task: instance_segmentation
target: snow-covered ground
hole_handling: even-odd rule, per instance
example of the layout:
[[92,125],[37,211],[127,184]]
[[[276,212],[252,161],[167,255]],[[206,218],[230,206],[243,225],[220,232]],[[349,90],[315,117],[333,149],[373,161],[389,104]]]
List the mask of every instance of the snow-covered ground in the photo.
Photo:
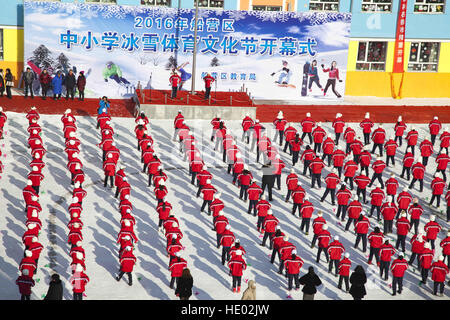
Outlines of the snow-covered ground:
[[[135,231],[139,239],[135,251],[137,262],[133,273],[134,281],[132,288],[123,279],[119,284],[114,278],[119,268],[116,238],[120,228],[119,200],[114,198],[114,190],[103,186],[103,174],[100,149],[96,146],[100,141],[100,134],[95,128],[95,117],[77,117],[78,135],[82,143],[81,156],[87,181],[83,184],[88,193],[83,203],[82,220],[87,273],[91,280],[87,287],[85,299],[177,299],[169,286],[168,258],[165,254],[165,238],[157,230],[158,216],[155,210],[156,204],[152,188],[147,187],[147,177],[142,171],[134,133],[134,118],[113,118],[113,126],[116,132],[115,140],[121,152],[121,161],[127,166],[125,170],[132,188],[133,215],[136,219]],[[193,299],[207,300],[212,299],[238,300],[242,296],[231,292],[231,278],[220,260],[221,250],[215,246],[216,236],[212,229],[212,217],[200,213],[201,199],[195,197],[197,188],[190,184],[187,165],[172,140],[172,120],[150,121],[152,136],[169,178],[166,184],[169,191],[168,200],[173,206],[184,236],[181,243],[186,247],[182,255],[187,261],[194,279]],[[43,227],[39,239],[44,246],[39,263],[32,299],[40,299],[47,291],[50,274],[56,271],[60,274],[65,286],[64,299],[71,299],[72,295],[68,280],[71,274],[69,267],[70,260],[67,239],[69,216],[67,209],[70,202],[72,189],[68,172],[60,116],[41,115],[42,137],[48,152],[44,160],[46,164],[40,199],[43,210],[41,217]],[[25,230],[25,218],[22,190],[25,185],[31,159],[26,143],[28,135],[25,114],[8,113],[8,120],[5,126],[6,136],[0,142],[5,168],[0,180],[0,200],[2,211],[0,218],[0,299],[16,299],[20,297],[15,281],[18,275],[18,265],[23,255],[22,235]],[[187,120],[188,125],[194,128],[196,138],[201,147],[203,158],[214,176],[213,185],[222,192],[221,198],[225,204],[224,214],[229,218],[232,230],[247,251],[246,260],[249,265],[242,280],[255,279],[257,284],[257,299],[287,299],[287,279],[277,273],[278,260],[272,265],[269,260],[270,249],[259,246],[261,239],[256,229],[256,218],[246,213],[248,205],[238,198],[239,189],[232,184],[220,154],[213,151],[214,144],[209,140],[211,129],[209,121]],[[319,265],[315,261],[317,248],[311,249],[312,232],[307,236],[299,232],[300,218],[290,215],[292,204],[283,202],[286,192],[284,172],[281,191],[274,190],[274,200],[271,204],[283,230],[297,247],[298,254],[305,262],[301,275],[312,265],[323,282],[315,299],[352,300],[349,294],[337,289],[337,278],[327,272],[328,266],[323,255]],[[309,179],[300,175],[300,182],[307,192],[315,207],[323,211],[332,236],[337,235],[349,253],[353,268],[359,264],[364,265],[368,278],[366,299],[391,299],[390,278],[387,282],[380,279],[376,264],[368,265],[366,256],[360,248],[353,248],[355,236],[351,231],[345,232],[335,217],[330,201],[318,202],[324,190],[311,190]],[[419,286],[420,273],[409,268],[404,279],[404,291],[394,299],[448,299],[449,292],[447,287],[443,298],[433,296],[431,278],[425,286]],[[227,126],[237,137],[238,145],[254,176],[260,181],[261,175],[255,153],[246,151],[246,145],[241,142],[240,121],[226,121]],[[430,196],[430,184],[435,167],[434,156],[427,167],[424,192],[420,193],[417,186],[411,193],[418,198],[425,211],[420,224],[423,228],[431,213],[428,203]],[[396,167],[388,167],[384,174],[385,180],[392,171],[399,175],[405,145],[397,151]],[[449,226],[439,214],[437,220],[443,228],[437,242],[436,258],[441,250],[438,243],[444,237]],[[426,125],[416,125],[422,141],[429,134]],[[292,166],[289,155],[279,150],[289,170]],[[269,138],[274,136],[273,125],[267,124]],[[400,179],[400,190],[409,185],[405,180]],[[302,292],[293,292],[293,299],[301,299]],[[393,132],[393,125],[384,124],[389,134]],[[332,132],[330,124],[325,123],[325,130]],[[377,221],[371,217],[371,231]],[[407,247],[407,260],[411,251],[409,241]],[[298,174],[304,165],[296,164]],[[445,212],[444,200],[439,211]],[[367,212],[371,206],[367,204],[363,207]],[[331,168],[325,168],[324,177]],[[393,235],[387,237],[395,242]]]

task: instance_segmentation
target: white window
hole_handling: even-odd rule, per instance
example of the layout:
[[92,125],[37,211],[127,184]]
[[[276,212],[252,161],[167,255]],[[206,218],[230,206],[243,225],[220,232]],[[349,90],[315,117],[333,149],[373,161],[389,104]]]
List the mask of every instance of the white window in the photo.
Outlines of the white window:
[[440,42],[412,42],[411,45],[409,59],[408,67],[408,71],[437,72],[438,68],[438,62]]
[[359,43],[357,59],[356,70],[367,71],[385,71],[386,56],[387,46],[387,42],[375,41],[360,41]]
[[253,7],[252,5],[252,10],[257,11],[281,11],[281,6],[268,6],[258,5],[254,5]]
[[[198,1],[198,7],[201,8],[219,9],[223,9],[224,7],[224,0],[194,0],[197,1]],[[195,6],[195,2],[194,3]]]
[[4,56],[3,43],[3,29],[0,29],[0,60],[4,60]]
[[445,0],[415,0],[414,11],[414,12],[421,13],[444,13],[445,4]]
[[362,12],[391,12],[392,10],[392,0],[363,0],[361,10],[362,8]]
[[339,11],[339,0],[310,0],[309,6],[309,10],[314,11]]
[[116,4],[116,0],[86,0],[87,3],[97,3],[112,4]]
[[171,5],[171,0],[141,0],[141,5],[152,6],[165,6],[170,7]]

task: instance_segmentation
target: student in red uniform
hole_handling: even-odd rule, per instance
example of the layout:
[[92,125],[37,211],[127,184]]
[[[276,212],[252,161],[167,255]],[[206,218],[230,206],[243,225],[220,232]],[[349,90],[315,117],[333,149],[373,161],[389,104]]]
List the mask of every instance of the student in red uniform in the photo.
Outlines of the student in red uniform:
[[[345,231],[348,231],[349,228],[352,223],[354,224],[360,215],[362,211],[362,205],[359,200],[359,196],[354,196],[352,202],[350,202],[347,208],[348,219],[347,223],[345,227]],[[341,221],[344,221],[345,217],[344,219],[343,217]]]
[[208,215],[211,215],[211,204],[214,197],[215,192],[217,192],[217,190],[211,185],[211,181],[209,178],[206,182],[206,185],[202,188],[201,192],[203,195],[203,203],[201,208],[201,212],[203,212],[207,204],[208,206]]
[[312,134],[314,142],[314,152],[318,153],[320,152],[322,148],[322,144],[326,135],[326,134],[325,130],[321,127],[321,122],[318,122],[316,127],[313,129]]
[[427,166],[429,157],[433,154],[434,150],[433,149],[433,145],[429,140],[425,139],[420,144],[420,148],[422,159],[422,163],[425,167]]
[[380,249],[383,244],[384,238],[384,236],[379,227],[375,227],[373,232],[370,233],[368,237],[370,248],[368,262],[369,266],[372,262],[372,258],[375,257],[378,267],[380,264]]
[[336,215],[337,218],[342,220],[342,222],[345,218],[345,216],[350,198],[352,197],[351,191],[347,189],[345,184],[343,184],[336,194],[337,201],[338,203],[338,207]]
[[70,284],[72,285],[73,289],[73,300],[83,300],[83,294],[85,291],[86,284],[89,282],[89,278],[84,272],[84,270],[81,264],[77,264],[74,273],[70,279]]
[[303,204],[306,193],[304,189],[302,188],[300,184],[297,184],[293,191],[292,192],[293,206],[292,211],[292,215],[295,215],[296,210],[298,209],[300,215],[300,211]]
[[425,223],[424,230],[426,234],[427,241],[430,243],[433,250],[435,249],[435,242],[439,233],[440,231],[441,233],[442,227],[435,221],[436,216],[435,215],[431,215],[429,219],[429,222]]
[[314,208],[313,204],[305,197],[300,209],[300,216],[302,219],[301,225],[300,227],[300,231],[305,232],[305,236],[309,234],[310,219],[311,219]]
[[443,153],[440,153],[437,157],[435,161],[437,164],[436,172],[441,172],[444,181],[446,181],[446,175],[445,170],[446,172],[448,164],[450,161],[450,157],[447,155]]
[[[286,152],[288,146],[289,146],[290,154],[292,153],[292,146],[291,142],[296,138],[297,134],[299,134],[296,129],[292,126],[292,123],[287,123],[287,127],[285,129],[283,134],[285,139],[285,144],[283,150],[283,152]],[[299,140],[303,142],[303,139],[299,139]]]
[[392,256],[396,253],[396,251],[392,245],[390,244],[389,239],[386,239],[379,249],[379,257],[380,263],[379,267],[380,271],[380,277],[383,278],[383,272],[384,274],[384,280],[387,281],[388,277],[388,273]]
[[394,202],[398,187],[399,187],[399,183],[395,177],[395,173],[391,173],[390,177],[388,180],[387,179],[385,184],[386,188],[386,192],[387,196],[391,196],[392,198],[392,202]]
[[297,257],[297,252],[296,250],[292,250],[291,255],[291,257],[285,260],[284,263],[286,269],[286,273],[288,281],[288,291],[292,290],[293,281],[295,281],[295,287],[296,292],[300,288],[299,277],[300,270],[304,263],[304,262],[298,255]]
[[434,262],[431,266],[430,270],[432,274],[432,280],[434,281],[433,288],[433,295],[437,295],[438,288],[439,290],[440,296],[443,296],[445,280],[446,276],[449,272],[449,268],[444,264],[443,259],[444,261],[444,256],[440,255],[442,256],[439,256],[438,261]]
[[420,188],[420,192],[423,192],[423,181],[425,173],[425,166],[420,162],[418,157],[414,160],[416,160],[416,162],[412,167],[412,174],[413,178],[409,186],[409,189],[412,189],[414,186],[415,182],[419,181]]
[[441,153],[443,149],[445,149],[448,156],[449,152],[450,140],[450,135],[449,128],[447,127],[445,127],[443,132],[442,133],[439,138],[441,142],[440,143],[440,148],[439,153]]
[[231,228],[229,224],[225,227],[225,230],[221,235],[219,243],[219,247],[222,246],[222,265],[225,265],[225,261],[229,261],[230,259],[230,250],[236,239],[234,234],[231,230]]
[[418,202],[418,198],[414,198],[412,203],[409,207],[407,211],[407,212],[410,217],[410,221],[411,227],[414,227],[414,233],[416,234],[418,233],[420,218],[424,211],[422,207]]
[[350,186],[350,190],[353,190],[354,188],[353,184],[355,175],[358,168],[358,167],[357,163],[353,160],[352,161],[351,159],[347,161],[344,166],[344,183],[348,184]]
[[298,133],[294,136],[296,137],[290,141],[290,149],[292,152],[292,166],[295,166],[298,161],[299,157],[300,150],[303,143]]
[[411,153],[413,154],[414,157],[415,151],[415,147],[417,144],[418,139],[418,135],[419,135],[417,131],[413,126],[410,131],[407,134],[406,138],[407,142],[407,146],[405,150],[405,154],[408,150],[409,149],[411,149]]
[[385,194],[383,190],[381,189],[381,185],[379,184],[371,191],[370,195],[371,197],[371,207],[370,211],[369,218],[373,215],[374,210],[378,211],[377,212],[377,220],[379,223],[380,219],[381,207],[383,202],[385,198]]
[[397,220],[396,224],[397,234],[397,238],[395,247],[398,251],[399,246],[403,247],[402,248],[402,252],[405,252],[405,245],[406,237],[409,232],[411,226],[409,220],[407,219],[407,215],[405,211],[402,211],[402,212],[399,219]]
[[346,252],[343,259],[339,262],[338,267],[339,280],[338,285],[338,289],[342,289],[342,282],[346,283],[345,284],[345,292],[348,293],[349,291],[349,276],[351,265],[351,261],[349,260],[350,254],[351,253]]
[[325,179],[326,187],[326,189],[319,202],[323,202],[328,194],[329,192],[331,196],[332,205],[334,206],[335,204],[335,196],[337,184],[341,181],[340,180],[336,173],[337,173],[337,170],[333,168],[331,173],[327,175]]
[[279,145],[282,146],[283,135],[287,121],[284,117],[282,111],[279,111],[277,117],[273,122],[273,125],[274,123],[276,133],[274,138],[273,141],[276,141],[278,137],[279,139]]
[[332,155],[334,151],[335,143],[332,138],[328,136],[323,142],[322,145],[323,154],[321,159],[324,160],[326,157],[327,159],[328,166],[331,166]]
[[174,289],[174,284],[179,282],[178,281],[178,280],[181,276],[184,269],[187,268],[187,263],[185,259],[181,258],[181,256],[180,252],[176,252],[178,253],[175,253],[177,259],[173,259],[168,269],[171,271],[171,278],[170,285],[169,285],[171,289]]
[[346,155],[344,151],[342,151],[342,149],[338,147],[333,153],[332,156],[333,166],[336,170],[337,169],[339,177],[341,180],[342,170],[344,165],[344,161],[346,157]]
[[389,166],[389,160],[391,160],[392,165],[395,166],[395,157],[398,146],[397,142],[392,139],[392,137],[391,137],[385,142],[384,147],[384,148],[386,152],[386,165]]
[[429,128],[431,139],[432,144],[434,147],[436,137],[439,133],[442,127],[442,125],[437,116],[435,116],[434,115],[433,120],[431,120],[428,126]]
[[322,229],[322,227],[326,224],[326,220],[323,218],[323,214],[322,211],[319,210],[317,213],[317,217],[313,220],[313,233],[314,233],[312,241],[310,247],[313,248],[314,248],[316,242],[319,234]]
[[335,276],[339,275],[338,274],[338,267],[342,257],[345,251],[345,249],[341,242],[339,240],[339,236],[334,236],[333,240],[329,245],[327,249],[327,250],[329,257],[329,261],[328,272],[331,273],[333,268],[333,264],[334,264],[335,270]]
[[355,232],[357,236],[356,237],[354,248],[356,249],[358,246],[360,241],[362,240],[363,249],[363,253],[365,253],[367,248],[367,236],[368,230],[370,226],[370,223],[367,217],[362,213],[361,213],[355,223]]
[[242,252],[241,250],[237,250],[235,256],[228,261],[228,266],[230,270],[229,273],[232,277],[232,291],[235,293],[239,293],[241,288],[241,281],[244,269],[245,270],[247,266],[247,265],[242,256]]
[[298,184],[298,177],[296,173],[295,174],[295,169],[292,168],[289,175],[286,178],[286,183],[288,192],[287,193],[286,197],[285,202],[288,202],[292,193],[293,189],[294,191]]
[[[403,287],[403,278],[405,273],[408,268],[408,264],[406,260],[404,258],[404,253],[399,253],[398,257],[399,258],[394,260],[390,269],[392,273],[393,276],[392,287],[393,292],[392,295],[395,296],[397,292],[401,294]],[[397,285],[398,287],[398,292],[397,289]]]
[[347,127],[344,132],[344,138],[346,142],[346,147],[345,152],[346,154],[350,154],[351,148],[351,144],[355,138],[356,134],[356,132],[351,127]]
[[331,235],[329,231],[328,230],[327,231],[328,227],[325,223],[325,225],[323,225],[321,230],[319,231],[317,235],[318,245],[318,250],[316,259],[316,263],[319,263],[320,259],[321,252],[323,251],[325,255],[327,263],[329,263],[329,256],[327,250],[331,239]]
[[325,166],[323,162],[320,158],[316,156],[311,162],[308,167],[311,169],[312,178],[311,176],[311,188],[313,189],[315,186],[315,182],[317,182],[319,190],[321,187],[321,175],[322,171]]
[[366,203],[367,203],[366,198],[366,188],[370,181],[369,177],[366,176],[361,173],[361,174],[355,177],[354,180],[357,186],[357,195],[359,198],[361,194],[362,196],[363,202]]
[[369,151],[365,148],[363,148],[361,153],[360,155],[359,162],[361,169],[361,173],[364,169],[367,177],[368,175],[369,177],[369,167],[371,163],[372,157]]
[[335,119],[333,120],[332,127],[334,128],[335,136],[335,141],[336,147],[339,143],[339,140],[340,136],[343,132],[343,128],[345,127],[345,123],[343,120],[342,115],[341,113],[337,113]]
[[364,145],[369,145],[370,143],[370,134],[374,125],[373,121],[370,118],[370,113],[366,111],[365,118],[360,122],[360,126],[363,130],[364,140]]
[[309,170],[310,176],[312,176],[312,172],[310,167],[309,166],[311,162],[316,156],[315,152],[313,151],[309,145],[307,145],[301,156],[300,160],[303,161],[304,166],[303,169],[303,176],[307,176],[306,175],[307,168]]
[[[275,233],[276,229],[277,226],[279,222],[277,218],[273,215],[273,213],[271,209],[269,209],[265,218],[264,219],[263,223],[263,227],[262,227],[265,231],[262,242],[260,245],[264,247],[267,239]],[[272,248],[273,243],[271,241],[269,248],[269,249],[273,249]]]
[[373,148],[371,152],[373,155],[378,147],[379,152],[379,156],[382,157],[383,155],[383,146],[385,142],[386,134],[386,132],[384,128],[380,125],[379,124],[378,128],[373,131],[372,134],[371,138],[373,142]]
[[205,84],[205,95],[204,100],[206,100],[209,98],[211,90],[212,84],[215,80],[211,75],[212,74],[208,73],[207,74],[204,78],[203,76],[203,80]]
[[29,270],[27,269],[22,269],[22,274],[18,277],[16,281],[16,286],[17,284],[19,288],[19,292],[21,295],[21,300],[30,300],[31,293],[31,287],[34,287],[35,283],[35,282],[29,274]]
[[263,192],[262,188],[255,182],[257,181],[251,181],[251,183],[247,190],[248,194],[249,202],[249,206],[247,212],[248,214],[252,214],[251,213],[252,208],[254,211],[254,215],[256,215],[256,210],[257,212],[256,206],[258,201],[260,197]]
[[128,279],[128,285],[131,286],[132,284],[132,273],[134,266],[136,262],[136,258],[133,253],[132,251],[132,247],[131,246],[127,246],[123,252],[120,258],[120,272],[118,276],[116,276],[116,280],[119,281],[125,273],[127,273]]
[[404,132],[405,131],[407,127],[405,123],[402,118],[402,116],[398,116],[398,118],[397,123],[396,123],[394,128],[395,134],[395,141],[396,143],[398,139],[398,142],[399,146],[402,146],[402,140]]
[[177,94],[178,87],[181,81],[181,77],[174,71],[170,77],[169,80],[172,90],[171,98],[174,99],[176,98]]
[[313,141],[312,132],[312,130],[315,126],[315,121],[311,118],[311,114],[309,112],[307,113],[306,114],[306,118],[305,118],[301,121],[302,131],[303,132],[301,138],[302,141],[306,141],[304,139],[307,134],[310,142],[311,145]]
[[419,257],[419,263],[422,279],[419,285],[422,284],[426,284],[428,276],[429,271],[431,267],[433,260],[434,252],[431,248],[431,247],[430,243],[425,243],[422,251]]

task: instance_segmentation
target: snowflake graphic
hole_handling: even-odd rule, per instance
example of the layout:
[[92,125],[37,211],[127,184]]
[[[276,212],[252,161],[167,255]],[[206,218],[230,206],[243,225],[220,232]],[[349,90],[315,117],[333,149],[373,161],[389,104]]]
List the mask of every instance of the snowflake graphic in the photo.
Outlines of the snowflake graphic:
[[126,15],[126,14],[122,7],[118,6],[108,5],[103,5],[102,16],[103,17],[107,19],[115,18],[118,19],[125,19]]
[[91,6],[87,6],[85,5],[80,7],[80,16],[83,18],[90,20],[98,17],[98,15],[97,11],[92,9]]
[[242,20],[246,18],[246,12],[244,11],[232,10],[228,10],[224,13],[227,14],[230,19],[234,19],[236,21]]

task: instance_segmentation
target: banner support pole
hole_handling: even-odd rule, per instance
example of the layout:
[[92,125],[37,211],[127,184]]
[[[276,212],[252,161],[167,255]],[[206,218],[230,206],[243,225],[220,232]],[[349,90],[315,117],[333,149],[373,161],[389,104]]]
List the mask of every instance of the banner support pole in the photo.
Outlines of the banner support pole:
[[195,86],[196,68],[196,64],[197,44],[197,38],[198,18],[198,0],[195,0],[195,18],[194,22],[195,26],[194,31],[194,43],[193,56],[192,71],[191,90],[191,94],[195,95]]

